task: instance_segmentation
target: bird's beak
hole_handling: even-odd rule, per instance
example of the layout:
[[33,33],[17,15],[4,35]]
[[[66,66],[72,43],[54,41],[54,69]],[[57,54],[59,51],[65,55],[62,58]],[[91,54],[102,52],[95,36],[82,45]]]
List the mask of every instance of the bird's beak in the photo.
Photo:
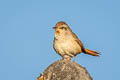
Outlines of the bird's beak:
[[56,29],[56,27],[53,27],[53,29]]

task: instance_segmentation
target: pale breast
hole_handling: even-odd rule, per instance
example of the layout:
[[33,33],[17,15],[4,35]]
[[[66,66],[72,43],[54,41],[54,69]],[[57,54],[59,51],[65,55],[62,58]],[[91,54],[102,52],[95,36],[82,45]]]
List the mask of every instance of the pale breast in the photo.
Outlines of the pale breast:
[[74,56],[79,53],[81,53],[81,48],[79,44],[73,39],[69,38],[70,39],[60,40],[55,40],[54,43],[54,47],[57,53],[61,55],[61,56],[65,55],[69,55],[73,57]]

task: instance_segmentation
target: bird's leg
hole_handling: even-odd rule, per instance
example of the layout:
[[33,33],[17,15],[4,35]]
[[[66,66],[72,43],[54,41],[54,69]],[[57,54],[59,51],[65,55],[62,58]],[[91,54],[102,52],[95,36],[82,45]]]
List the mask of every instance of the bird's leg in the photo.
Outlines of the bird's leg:
[[76,56],[73,56],[73,62],[75,62],[76,58]]
[[70,61],[71,59],[72,58],[68,55],[64,55],[62,59],[63,61],[67,61],[65,60]]

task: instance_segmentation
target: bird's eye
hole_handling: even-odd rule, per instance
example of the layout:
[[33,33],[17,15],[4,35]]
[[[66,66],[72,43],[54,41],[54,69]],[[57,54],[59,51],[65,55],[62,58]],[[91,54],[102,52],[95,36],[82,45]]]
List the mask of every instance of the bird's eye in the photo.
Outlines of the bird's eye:
[[67,28],[65,27],[60,27],[60,29],[63,29],[67,30]]

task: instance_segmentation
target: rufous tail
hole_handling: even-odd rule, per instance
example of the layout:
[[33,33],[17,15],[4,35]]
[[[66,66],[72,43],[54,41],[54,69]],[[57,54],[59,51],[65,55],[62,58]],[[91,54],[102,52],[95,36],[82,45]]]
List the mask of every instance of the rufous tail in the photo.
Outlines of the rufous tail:
[[87,49],[85,49],[85,54],[88,54],[94,56],[99,56],[99,53],[95,51]]

